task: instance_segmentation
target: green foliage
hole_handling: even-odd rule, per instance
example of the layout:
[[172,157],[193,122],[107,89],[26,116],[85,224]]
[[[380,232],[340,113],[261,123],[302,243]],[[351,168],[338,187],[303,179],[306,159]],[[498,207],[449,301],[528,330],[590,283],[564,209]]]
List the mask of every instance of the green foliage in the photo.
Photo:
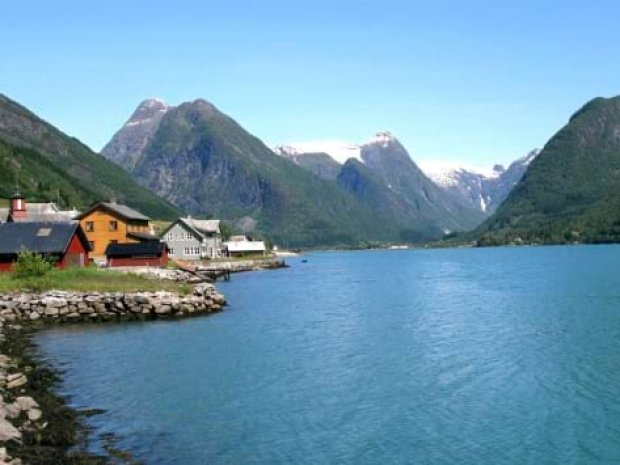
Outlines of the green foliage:
[[220,230],[223,242],[229,240],[232,235],[233,235],[233,230],[230,224],[226,222],[220,222]]
[[53,268],[53,262],[39,254],[24,250],[19,253],[13,269],[13,277],[16,279],[21,279],[42,278]]
[[150,216],[165,219],[171,219],[179,215],[179,210],[166,201],[140,186],[121,168],[91,150],[76,139],[69,137],[21,106],[0,94],[0,119],[6,115],[5,121],[13,122],[0,129],[0,197],[8,197],[16,192],[16,179],[19,179],[19,190],[32,201],[50,201],[59,202],[61,206],[83,208],[97,201],[107,200],[112,196]]
[[496,213],[483,224],[472,237],[477,237],[479,245],[492,245],[518,243],[620,242],[620,138],[620,96],[610,99],[596,98],[572,116],[568,124],[555,135],[531,164],[523,178]]

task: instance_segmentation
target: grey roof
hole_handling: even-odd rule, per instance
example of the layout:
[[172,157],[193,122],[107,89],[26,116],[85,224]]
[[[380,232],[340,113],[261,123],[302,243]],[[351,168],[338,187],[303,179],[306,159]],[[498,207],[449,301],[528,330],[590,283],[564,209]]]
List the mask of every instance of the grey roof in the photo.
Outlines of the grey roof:
[[32,252],[44,254],[53,254],[57,253],[61,254],[65,252],[73,236],[76,232],[80,235],[82,240],[88,249],[88,243],[81,229],[77,223],[69,223],[31,222],[29,223],[7,223],[0,225],[0,255],[14,255],[25,249]]
[[179,223],[183,224],[187,228],[188,228],[196,235],[202,237],[207,234],[220,234],[220,220],[199,220],[191,218],[179,218],[169,225],[161,234],[162,237],[175,225]]
[[220,233],[220,220],[199,220],[191,218],[181,218],[179,219],[200,233]]
[[26,216],[21,218],[19,217],[11,217],[12,222],[49,222],[53,223],[60,222],[73,222],[73,215],[65,214],[64,212],[50,213],[43,213],[33,212],[27,209]]
[[77,219],[80,219],[84,217],[88,214],[100,207],[102,207],[117,214],[125,219],[149,221],[150,218],[135,210],[125,205],[115,203],[107,202],[100,202],[78,216]]

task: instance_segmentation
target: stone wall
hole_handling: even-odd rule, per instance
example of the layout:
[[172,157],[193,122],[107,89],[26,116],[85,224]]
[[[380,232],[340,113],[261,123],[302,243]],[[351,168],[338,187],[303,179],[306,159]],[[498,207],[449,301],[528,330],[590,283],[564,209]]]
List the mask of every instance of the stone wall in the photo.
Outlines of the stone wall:
[[226,302],[224,296],[218,293],[213,285],[208,283],[201,283],[193,288],[191,294],[183,295],[167,292],[114,293],[70,292],[52,291],[38,294],[28,293],[0,294],[0,321],[11,322],[48,322],[63,323],[87,321],[105,321],[151,319],[163,317],[178,317],[209,313],[220,311]]

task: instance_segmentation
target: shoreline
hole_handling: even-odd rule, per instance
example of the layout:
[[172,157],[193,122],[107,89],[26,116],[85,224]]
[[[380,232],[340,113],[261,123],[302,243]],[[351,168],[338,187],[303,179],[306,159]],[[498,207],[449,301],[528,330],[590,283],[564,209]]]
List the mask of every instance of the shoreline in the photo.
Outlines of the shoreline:
[[[57,392],[63,372],[44,359],[40,348],[33,339],[37,332],[50,327],[75,323],[120,324],[130,321],[148,321],[205,316],[222,311],[226,303],[225,297],[217,292],[212,284],[202,283],[195,286],[192,294],[185,296],[168,292],[132,293],[87,293],[51,291],[43,293],[16,293],[0,294],[0,465],[72,465],[141,464],[126,451],[115,448],[116,436],[112,433],[95,439],[87,423],[87,417],[103,412],[95,408],[84,411],[69,406],[69,400]],[[89,446],[100,442],[102,454],[90,452]]]

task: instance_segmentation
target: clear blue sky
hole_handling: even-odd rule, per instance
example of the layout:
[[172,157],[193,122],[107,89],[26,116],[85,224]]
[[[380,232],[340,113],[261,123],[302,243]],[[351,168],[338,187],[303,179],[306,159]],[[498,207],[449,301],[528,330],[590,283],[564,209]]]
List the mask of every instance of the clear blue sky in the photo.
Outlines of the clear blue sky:
[[192,1],[24,1],[3,2],[0,23],[0,90],[98,151],[144,98],[157,96],[172,104],[200,97],[208,99],[270,145],[285,142],[320,139],[365,140],[378,130],[388,129],[395,133],[416,159],[442,158],[477,165],[507,162],[544,143],[587,99],[620,94],[620,60],[619,45],[620,1],[500,1],[391,1],[260,0]]

